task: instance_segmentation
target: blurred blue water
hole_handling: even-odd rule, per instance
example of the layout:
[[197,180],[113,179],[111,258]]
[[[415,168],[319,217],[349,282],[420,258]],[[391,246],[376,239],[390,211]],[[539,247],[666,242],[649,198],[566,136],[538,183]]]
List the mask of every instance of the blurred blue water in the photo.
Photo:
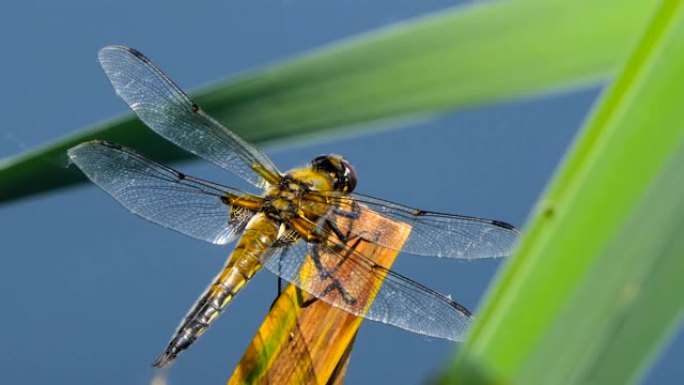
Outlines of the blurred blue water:
[[[203,244],[140,220],[124,210],[98,189],[87,187],[0,207],[0,234],[4,234],[0,286],[2,342],[0,346],[0,369],[4,383],[147,384],[154,373],[149,364],[164,346],[183,315],[222,264],[230,249]],[[0,101],[5,125],[0,128],[0,157],[9,156],[126,109],[114,94],[96,61],[96,51],[106,44],[123,43],[140,49],[160,64],[182,87],[191,88],[214,79],[285,58],[341,38],[451,5],[450,1],[330,1],[323,4],[303,1],[165,2],[163,7],[141,2],[122,0],[114,2],[14,2],[6,4],[0,16],[0,45],[3,50]],[[597,94],[597,89],[581,92],[472,110],[413,124],[399,130],[267,152],[282,169],[304,164],[316,155],[331,152],[343,154],[354,163],[359,174],[359,191],[427,209],[493,217],[521,225]],[[174,365],[169,383],[222,383],[227,379],[273,300],[277,283],[269,273],[262,273],[244,290],[213,328]],[[420,383],[434,373],[458,345],[435,341],[369,322],[363,325],[354,350],[347,383]],[[500,261],[452,262],[406,257],[395,268],[474,309]],[[684,337],[680,334],[646,378],[648,384],[676,383],[684,374],[677,358],[684,354]],[[183,170],[221,183],[222,172],[206,164],[195,163],[178,166]]]

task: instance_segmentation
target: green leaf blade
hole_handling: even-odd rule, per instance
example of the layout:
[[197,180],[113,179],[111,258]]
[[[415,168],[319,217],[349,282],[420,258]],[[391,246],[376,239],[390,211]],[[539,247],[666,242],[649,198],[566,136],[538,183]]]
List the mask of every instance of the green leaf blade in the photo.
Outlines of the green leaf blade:
[[[648,244],[642,238],[649,228],[643,217],[655,216],[653,221],[677,228],[678,224],[666,215],[680,205],[681,196],[664,194],[663,188],[647,194],[667,165],[681,150],[684,139],[684,112],[679,105],[684,95],[681,79],[684,79],[684,17],[680,1],[664,1],[630,60],[585,127],[574,149],[538,207],[516,257],[507,268],[487,302],[478,324],[466,344],[449,378],[452,383],[585,383],[599,372],[618,373],[623,380],[635,379],[637,370],[647,361],[656,337],[643,333],[637,338],[644,349],[628,360],[621,351],[610,347],[620,345],[618,322],[635,323],[643,316],[632,306],[626,314],[614,306],[635,283],[646,285],[655,276],[636,274],[651,267],[651,258],[659,260],[659,248],[672,239],[647,238]],[[661,335],[672,322],[672,314],[662,314],[661,318],[651,320],[650,325]],[[681,300],[674,295],[664,300],[681,311]],[[643,207],[663,205],[660,211],[649,211]],[[614,366],[597,366],[599,357]],[[627,367],[616,363],[630,360],[634,364]],[[643,250],[628,256],[622,254],[629,250]],[[671,269],[678,269],[678,264],[671,261]],[[679,282],[679,292],[684,291],[684,286]]]
[[[312,135],[320,136],[338,133],[345,127],[371,124],[377,121],[435,114],[454,109],[592,84],[609,76],[626,55],[654,6],[649,2],[627,2],[607,1],[598,5],[590,1],[555,1],[480,2],[478,3],[396,25],[327,47],[293,60],[234,78],[193,94],[200,105],[213,116],[226,123],[247,141],[256,144],[264,144]],[[0,203],[84,181],[83,177],[65,167],[64,151],[73,145],[95,138],[116,141],[164,162],[185,159],[189,156],[153,135],[130,114],[121,118],[102,123],[16,158],[0,161]],[[620,4],[620,13],[613,11],[616,4]]]

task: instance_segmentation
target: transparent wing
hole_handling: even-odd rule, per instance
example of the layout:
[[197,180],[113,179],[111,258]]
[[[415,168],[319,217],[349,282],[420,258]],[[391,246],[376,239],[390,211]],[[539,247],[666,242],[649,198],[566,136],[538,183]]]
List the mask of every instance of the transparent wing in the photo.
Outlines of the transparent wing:
[[[405,244],[399,248],[392,243],[394,227],[385,226],[388,222],[373,223],[361,221],[354,225],[353,233],[363,238],[372,239],[378,244],[389,249],[399,250],[416,255],[466,259],[501,257],[510,254],[519,236],[519,232],[512,225],[499,221],[475,217],[445,214],[414,209],[395,203],[359,194],[352,194],[343,197],[329,198],[335,208],[327,214],[327,220],[334,224],[358,217],[369,211],[377,213],[389,219],[411,225],[411,233]],[[339,207],[350,207],[345,210]]]
[[241,233],[245,225],[254,213],[247,209],[228,204],[229,198],[248,195],[238,190],[222,186],[191,177],[172,169],[156,163],[132,151],[113,143],[98,141],[94,141],[81,144],[68,150],[69,157],[92,181],[108,193],[130,211],[148,220],[192,237],[217,244],[224,244],[233,240],[237,234]]
[[192,153],[208,160],[242,178],[253,185],[263,188],[268,183],[275,183],[280,177],[278,170],[265,155],[246,142],[220,123],[206,114],[179,89],[164,73],[142,54],[131,48],[120,46],[107,46],[99,51],[99,61],[115,90],[146,125],[168,140]]
[[[270,271],[329,304],[352,314],[371,320],[395,326],[413,332],[433,337],[457,341],[463,339],[471,323],[470,313],[462,306],[452,301],[445,296],[433,291],[374,262],[372,255],[364,255],[353,246],[348,246],[341,242],[308,243],[300,241],[282,248],[271,255],[264,264]],[[374,297],[373,302],[368,306],[368,299]]]

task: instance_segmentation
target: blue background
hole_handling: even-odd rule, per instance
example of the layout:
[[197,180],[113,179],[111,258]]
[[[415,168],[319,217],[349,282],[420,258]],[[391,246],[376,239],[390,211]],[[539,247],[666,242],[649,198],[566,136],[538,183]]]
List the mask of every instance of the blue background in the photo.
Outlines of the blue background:
[[[165,346],[181,318],[222,265],[230,250],[199,242],[143,221],[127,212],[96,187],[88,186],[0,206],[1,261],[0,278],[0,377],[3,383],[148,384],[155,372],[149,364]],[[280,60],[346,37],[452,5],[449,1],[249,1],[147,2],[120,0],[112,1],[11,2],[4,4],[0,19],[2,126],[0,130],[0,157],[9,156],[126,110],[124,103],[115,96],[96,60],[97,49],[114,42],[133,46],[151,57],[184,88],[190,89],[225,76]],[[401,129],[265,151],[282,170],[302,165],[320,153],[341,153],[355,164],[359,177],[358,191],[431,210],[491,217],[522,225],[598,94],[598,88],[464,111],[406,125]],[[200,341],[177,361],[168,375],[171,384],[225,383],[276,295],[276,279],[267,272],[259,274]],[[435,375],[459,346],[366,321],[362,327],[353,352],[347,383],[420,383]],[[501,261],[458,262],[402,256],[395,269],[446,294],[474,310]],[[674,383],[683,376],[684,337],[680,334],[646,377],[648,384]],[[223,172],[202,161],[176,166],[190,173],[221,183]]]

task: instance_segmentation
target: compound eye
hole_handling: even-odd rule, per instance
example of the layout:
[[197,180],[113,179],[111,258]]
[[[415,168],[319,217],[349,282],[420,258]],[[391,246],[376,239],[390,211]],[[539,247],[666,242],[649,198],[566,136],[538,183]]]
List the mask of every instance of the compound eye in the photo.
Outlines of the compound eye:
[[356,174],[351,164],[339,155],[323,155],[315,158],[311,163],[312,169],[324,172],[330,174],[334,181],[334,189],[343,192],[352,192],[356,186]]
[[333,168],[332,164],[330,160],[330,157],[326,155],[322,155],[317,157],[311,162],[311,165],[312,169],[324,171],[328,172],[332,170]]
[[351,164],[345,159],[340,159],[343,166],[343,174],[342,178],[343,182],[343,191],[348,193],[354,191],[357,183],[357,178],[355,170]]

